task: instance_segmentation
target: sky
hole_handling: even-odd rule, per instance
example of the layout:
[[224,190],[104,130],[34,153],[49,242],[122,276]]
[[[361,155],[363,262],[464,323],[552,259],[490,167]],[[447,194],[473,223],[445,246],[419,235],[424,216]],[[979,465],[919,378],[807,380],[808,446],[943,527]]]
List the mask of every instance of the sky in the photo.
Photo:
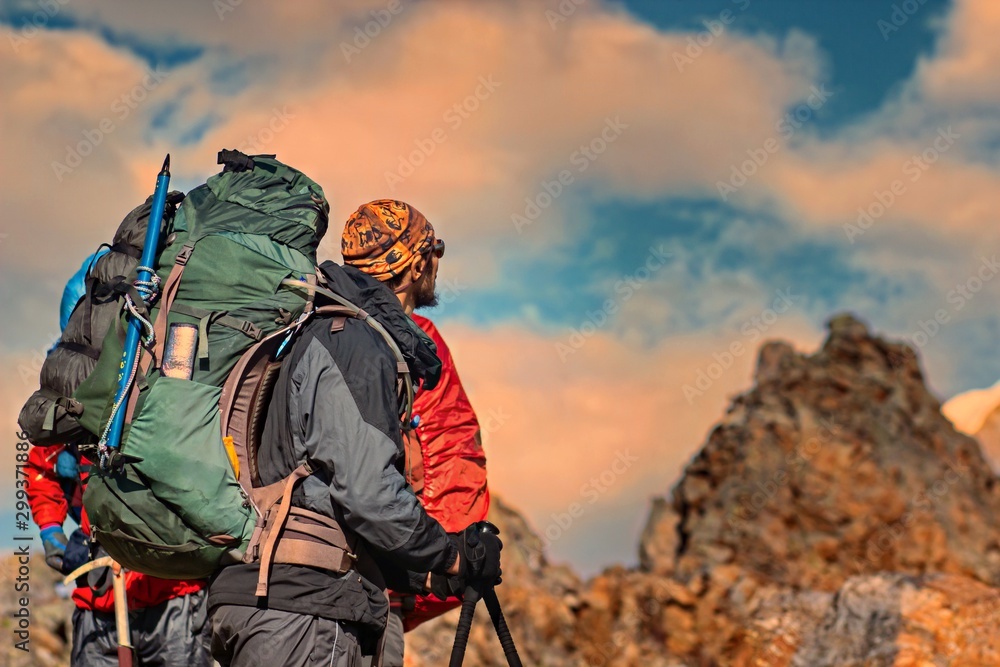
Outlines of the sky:
[[[1000,6],[991,0],[670,0],[511,2],[373,0],[279,3],[245,0],[114,3],[109,0],[0,3],[0,120],[6,159],[0,162],[0,362],[5,372],[3,415],[13,434],[17,410],[37,382],[37,368],[57,330],[58,295],[85,255],[107,239],[125,213],[151,192],[165,152],[172,155],[174,188],[191,189],[213,173],[220,148],[275,154],[320,182],[332,203],[332,220],[344,221],[361,202],[388,196],[404,199],[427,215],[448,247],[439,276],[440,306],[428,313],[446,336],[483,425],[492,492],[526,514],[547,540],[549,555],[588,574],[614,563],[635,564],[637,540],[653,495],[666,494],[735,395],[751,387],[756,351],[765,339],[786,339],[805,353],[818,348],[831,315],[851,310],[887,337],[908,340],[917,348],[931,388],[941,399],[1000,380],[1000,358],[991,353],[1000,327],[996,211],[1000,202]],[[340,260],[336,232],[321,247],[321,257]],[[12,479],[13,436],[0,471]]]

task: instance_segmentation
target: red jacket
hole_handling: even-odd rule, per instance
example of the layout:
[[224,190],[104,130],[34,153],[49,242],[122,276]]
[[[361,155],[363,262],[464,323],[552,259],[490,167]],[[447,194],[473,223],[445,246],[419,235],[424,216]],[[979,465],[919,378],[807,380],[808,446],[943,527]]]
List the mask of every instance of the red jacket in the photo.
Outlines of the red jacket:
[[[478,420],[462,385],[448,346],[433,323],[424,317],[413,315],[413,319],[435,342],[442,365],[441,379],[433,390],[421,390],[416,394],[413,413],[420,418],[418,426],[406,435],[407,456],[406,465],[407,477],[428,514],[437,520],[449,533],[459,532],[472,523],[486,519],[489,507],[489,494],[486,477],[486,463]],[[456,597],[443,602],[432,596],[417,596],[413,609],[404,611],[404,627],[407,631],[459,605]]]
[[[68,500],[55,473],[56,459],[64,445],[30,447],[26,470],[28,476],[27,493],[33,519],[40,527],[50,524],[63,525],[72,503],[74,507],[82,507],[82,483],[75,486],[72,497]],[[193,593],[205,587],[206,582],[202,580],[185,581],[160,579],[127,570],[125,578],[129,609],[135,609],[155,606],[170,599]],[[102,595],[97,595],[88,585],[75,588],[72,596],[77,608],[106,612],[114,612],[113,590],[109,590]],[[84,510],[82,514],[81,527],[88,536],[91,530]],[[82,481],[86,479],[87,473],[81,470]],[[87,461],[82,459],[80,464],[87,465]]]

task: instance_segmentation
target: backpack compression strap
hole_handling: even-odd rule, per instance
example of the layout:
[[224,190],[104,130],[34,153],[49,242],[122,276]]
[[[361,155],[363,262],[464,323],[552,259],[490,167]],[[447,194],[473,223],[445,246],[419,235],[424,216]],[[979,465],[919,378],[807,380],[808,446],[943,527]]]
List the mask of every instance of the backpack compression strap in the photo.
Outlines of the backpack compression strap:
[[[147,359],[155,362],[158,367],[161,363],[167,334],[167,320],[177,294],[186,265],[194,251],[194,243],[184,245],[176,257],[174,265],[163,287],[160,308],[154,327],[154,344],[153,352]],[[148,372],[147,366],[143,371]]]

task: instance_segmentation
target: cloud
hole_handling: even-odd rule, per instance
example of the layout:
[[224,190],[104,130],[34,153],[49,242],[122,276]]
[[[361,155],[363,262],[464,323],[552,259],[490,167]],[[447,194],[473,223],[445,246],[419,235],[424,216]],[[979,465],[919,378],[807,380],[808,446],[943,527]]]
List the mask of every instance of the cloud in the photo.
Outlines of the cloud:
[[1000,45],[995,38],[1000,26],[1000,6],[988,0],[957,0],[944,23],[944,34],[933,57],[925,58],[919,63],[916,78],[920,93],[937,105],[950,108],[961,113],[984,105],[992,109],[1000,99],[1000,73],[995,65],[1000,61]]
[[[106,235],[113,220],[101,215],[108,213],[107,202],[133,202],[140,193],[128,176],[143,127],[133,116],[131,92],[149,72],[142,62],[84,33],[41,31],[17,50],[0,49],[0,67],[5,73],[5,94],[0,106],[3,110],[6,149],[18,158],[0,163],[0,178],[6,185],[2,197],[5,211],[3,231],[9,234],[1,248],[4,268],[21,269],[68,262],[77,265],[82,258],[81,248]],[[53,164],[76,164],[73,153],[82,161],[80,170],[59,174]],[[0,40],[10,36],[11,30],[0,26]],[[120,207],[112,209],[120,221],[123,212]]]
[[[673,58],[688,46],[685,34],[659,32],[604,4],[582,10],[553,30],[539,5],[525,2],[493,7],[479,3],[406,5],[349,63],[341,44],[379,11],[379,3],[355,3],[345,9],[288,9],[241,2],[217,24],[204,3],[190,3],[144,12],[100,2],[83,9],[65,8],[75,28],[42,31],[0,55],[0,67],[13,74],[1,105],[9,133],[8,150],[20,158],[0,166],[8,238],[0,248],[4,268],[16,275],[37,274],[17,285],[14,311],[35,327],[41,325],[29,304],[52,298],[82,256],[106,239],[123,214],[148,194],[164,152],[173,153],[174,185],[188,188],[215,171],[215,152],[221,147],[242,147],[251,152],[274,152],[320,181],[333,203],[333,221],[344,220],[359,203],[389,194],[414,202],[462,252],[451,254],[450,265],[470,285],[503,280],[502,260],[512,254],[544,256],[574,224],[582,203],[605,195],[645,197],[704,185],[733,158],[734,149],[769,128],[782,109],[807,93],[816,69],[812,43],[800,34],[781,41],[722,34],[682,73]],[[179,36],[208,49],[203,57],[153,75],[135,40],[166,44]],[[525,213],[527,200],[543,203],[538,220],[518,235],[511,216]],[[213,82],[226,67],[235,67],[244,84],[234,91]],[[546,191],[565,171],[573,179],[553,201]],[[337,257],[336,224],[323,254]],[[4,343],[31,338],[16,330],[3,334]],[[0,37],[21,35],[15,21]],[[105,39],[102,29],[131,38]],[[302,12],[317,19],[302,23]]]
[[1000,204],[1000,172],[992,149],[1000,124],[995,112],[1000,51],[993,36],[1000,21],[1000,9],[989,0],[956,0],[946,18],[940,21],[940,37],[935,51],[919,60],[913,76],[873,114],[857,119],[833,134],[821,136],[807,126],[782,147],[733,198],[743,206],[773,208],[804,227],[895,226],[894,234],[903,235],[907,228],[949,242],[988,238],[995,241],[995,212]]

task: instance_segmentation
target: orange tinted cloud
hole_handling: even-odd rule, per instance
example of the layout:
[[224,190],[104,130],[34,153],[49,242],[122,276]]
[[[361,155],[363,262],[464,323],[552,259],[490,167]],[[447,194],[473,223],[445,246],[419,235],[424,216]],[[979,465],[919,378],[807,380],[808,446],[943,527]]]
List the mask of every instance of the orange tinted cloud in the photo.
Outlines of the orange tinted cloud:
[[934,56],[921,61],[915,78],[922,93],[939,105],[945,107],[957,107],[984,103],[992,107],[1000,100],[1000,71],[997,66],[1000,61],[1000,42],[996,39],[1000,26],[1000,5],[990,0],[957,0],[945,21],[946,30]]
[[737,201],[749,205],[774,204],[791,218],[812,225],[836,227],[859,222],[881,228],[893,224],[916,225],[932,232],[955,234],[965,238],[993,237],[1000,198],[1000,173],[991,162],[976,156],[996,132],[995,124],[976,110],[983,105],[991,112],[1000,100],[1000,43],[994,38],[1000,25],[1000,6],[990,0],[957,0],[941,24],[941,35],[935,54],[921,58],[913,76],[877,112],[832,137],[819,139],[806,129],[794,142],[775,154],[739,194]]
[[[212,172],[219,147],[242,147],[249,152],[273,152],[316,178],[327,189],[338,224],[362,201],[390,195],[410,200],[473,252],[452,259],[470,280],[496,278],[493,243],[523,238],[525,252],[543,252],[575,221],[575,202],[593,192],[646,196],[709,186],[746,144],[771,128],[785,106],[807,93],[817,67],[812,43],[798,34],[781,43],[722,34],[681,73],[674,58],[688,46],[683,33],[662,33],[604,5],[583,8],[553,30],[541,6],[528,2],[499,6],[482,3],[419,4],[402,11],[348,63],[343,46],[379,3],[358,3],[347,8],[315,10],[320,18],[300,33],[294,18],[244,3],[218,23],[200,21],[191,36],[242,53],[253,30],[270,32],[259,48],[266,57],[239,93],[220,94],[211,79],[218,59],[207,56],[172,71],[121,118],[116,102],[144,80],[148,68],[134,56],[85,31],[42,31],[17,50],[0,54],[0,67],[17,73],[1,106],[13,139],[9,148],[22,159],[0,168],[9,189],[3,202],[11,220],[33,219],[57,243],[43,247],[26,228],[14,231],[4,261],[19,268],[71,262],[103,240],[120,217],[149,191],[163,152],[173,152],[175,178],[201,179]],[[565,171],[573,181],[532,226],[518,234],[511,219]],[[194,145],[150,141],[151,117],[169,103],[179,106],[155,136],[178,137],[209,116],[215,123]],[[107,119],[114,123],[72,173],[55,173],[71,152]],[[145,13],[116,8],[114,25],[142,34]],[[162,33],[183,29],[173,9],[159,24]],[[86,20],[108,18],[108,7],[99,3],[82,14]],[[309,63],[300,62],[302,44],[312,44]],[[192,16],[209,11],[191,4],[180,12]],[[201,34],[209,28],[240,40]],[[325,255],[336,257],[337,243],[324,246]],[[332,30],[324,41],[321,26]]]
[[[200,164],[214,147],[260,136],[273,110],[287,107],[294,115],[288,126],[261,143],[260,150],[274,150],[324,183],[333,204],[333,220],[343,220],[362,201],[389,195],[412,201],[469,248],[483,248],[468,267],[490,267],[490,243],[518,238],[511,217],[566,170],[574,182],[562,189],[582,197],[587,189],[643,196],[707,186],[736,156],[735,148],[770,130],[786,105],[809,91],[811,43],[797,36],[799,60],[778,56],[782,45],[723,35],[681,73],[673,58],[688,45],[683,34],[660,33],[622,14],[583,11],[553,31],[539,8],[529,2],[500,7],[466,3],[423,6],[402,16],[348,65],[341,50],[332,44],[315,66],[320,75],[309,83],[275,81],[224,103],[224,120],[203,139],[188,162]],[[572,194],[557,199],[524,234],[529,246],[572,223]]]
[[942,405],[942,413],[952,422],[956,429],[969,435],[975,436],[991,413],[1000,405],[1000,382],[991,387],[983,389],[976,389],[957,394]]
[[[703,443],[711,426],[721,418],[732,395],[750,388],[758,347],[765,339],[784,338],[810,351],[817,345],[820,334],[800,318],[791,314],[751,336],[737,328],[708,335],[669,337],[649,347],[627,343],[603,331],[583,336],[535,334],[513,326],[484,330],[448,323],[440,327],[455,356],[458,368],[483,427],[491,485],[503,498],[526,510],[538,528],[551,523],[551,513],[565,512],[573,503],[580,503],[587,512],[579,520],[580,530],[586,531],[589,511],[627,498],[638,516],[646,511],[645,500],[653,494],[666,493],[689,458]],[[614,462],[627,455],[634,464],[624,468]],[[741,353],[726,355],[734,343],[740,343]]]

